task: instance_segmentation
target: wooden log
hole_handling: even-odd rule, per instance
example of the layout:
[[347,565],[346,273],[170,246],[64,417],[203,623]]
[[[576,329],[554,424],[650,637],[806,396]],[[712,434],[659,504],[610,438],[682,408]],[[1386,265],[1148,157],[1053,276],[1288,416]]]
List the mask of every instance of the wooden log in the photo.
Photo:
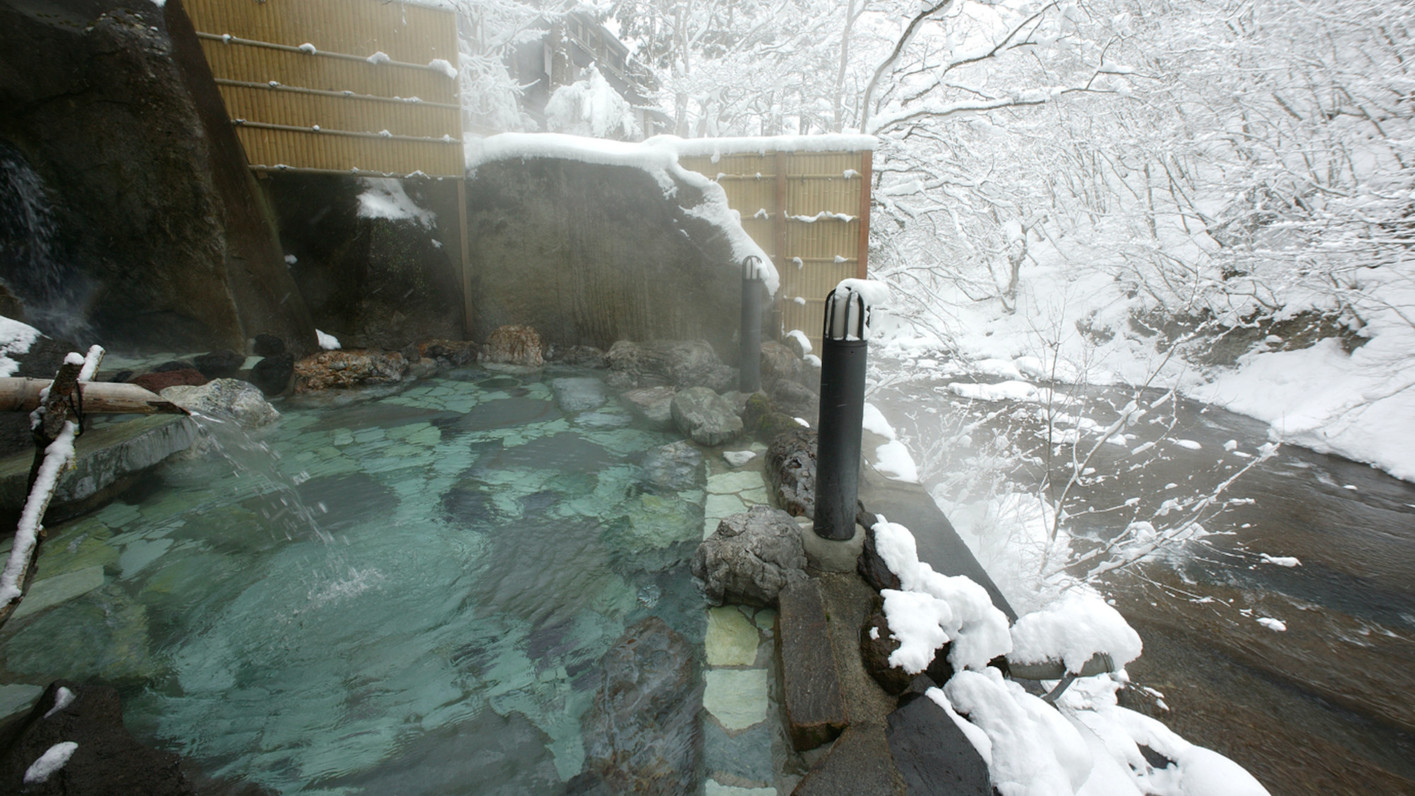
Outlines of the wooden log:
[[[187,414],[186,410],[137,385],[124,383],[90,382],[79,384],[77,388],[81,396],[83,412],[87,414],[144,414],[167,413]],[[51,384],[50,380],[27,378],[0,378],[0,411],[32,411],[40,405],[40,393]]]

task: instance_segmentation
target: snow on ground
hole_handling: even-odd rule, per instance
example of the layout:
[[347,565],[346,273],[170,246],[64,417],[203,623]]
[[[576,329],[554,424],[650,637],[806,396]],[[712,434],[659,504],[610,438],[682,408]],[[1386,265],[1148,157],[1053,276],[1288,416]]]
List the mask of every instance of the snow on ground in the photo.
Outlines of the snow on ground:
[[595,164],[639,168],[653,176],[668,198],[674,196],[680,183],[689,185],[702,191],[704,202],[694,207],[685,207],[684,211],[722,230],[732,249],[734,270],[748,257],[757,257],[761,264],[762,280],[772,296],[777,294],[780,279],[770,258],[742,228],[740,214],[730,208],[724,191],[717,183],[696,172],[683,168],[678,162],[682,140],[661,135],[640,144],[562,134],[505,133],[481,139],[468,136],[465,142],[466,165],[470,174],[481,164],[502,160],[538,158],[557,158]]
[[12,353],[16,355],[27,353],[31,345],[41,335],[38,330],[18,321],[0,315],[0,377],[13,376],[20,364],[9,357]]
[[[1272,439],[1370,463],[1400,478],[1415,481],[1415,324],[1408,319],[1415,304],[1415,280],[1398,268],[1368,269],[1356,300],[1368,341],[1348,355],[1336,339],[1326,339],[1309,348],[1293,350],[1256,350],[1241,357],[1235,367],[1200,367],[1156,349],[1152,339],[1133,332],[1132,317],[1146,308],[1143,297],[1128,293],[1123,283],[1102,268],[1078,268],[1054,252],[1043,252],[1023,270],[1014,312],[1005,312],[998,301],[973,301],[964,294],[938,296],[949,320],[942,328],[913,327],[901,321],[882,339],[882,351],[907,360],[948,348],[965,361],[970,372],[1005,380],[991,385],[953,384],[949,388],[959,396],[984,400],[1043,401],[1044,382],[1173,386],[1183,395],[1268,422]],[[1294,292],[1283,312],[1289,315],[1307,309],[1323,309],[1321,297]],[[1107,330],[1107,334],[1086,334],[1081,329]],[[934,376],[950,375],[940,366]],[[895,293],[910,295],[903,285]]]
[[898,439],[896,431],[875,405],[866,402],[864,406],[862,428],[885,439],[884,443],[876,446],[871,463],[875,470],[891,479],[912,483],[919,483],[918,468],[906,445]]

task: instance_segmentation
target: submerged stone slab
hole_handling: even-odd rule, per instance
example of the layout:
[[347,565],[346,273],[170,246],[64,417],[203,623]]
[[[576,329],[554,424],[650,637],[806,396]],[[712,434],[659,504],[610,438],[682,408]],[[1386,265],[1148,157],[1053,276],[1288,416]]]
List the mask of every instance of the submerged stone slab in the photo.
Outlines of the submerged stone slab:
[[732,606],[709,608],[705,642],[706,658],[709,666],[750,666],[755,663],[759,641],[757,627],[744,616],[740,610]]
[[704,678],[703,707],[728,731],[743,730],[765,720],[768,702],[768,678],[766,669],[714,669],[706,672]]
[[775,768],[772,755],[772,736],[769,723],[763,723],[737,733],[729,733],[707,721],[704,728],[704,763],[708,777],[721,780],[720,784],[734,784],[740,789],[745,784],[760,787],[768,786],[775,779]]
[[778,596],[777,653],[782,682],[783,704],[789,737],[798,752],[813,749],[834,739],[849,724],[840,683],[837,676],[826,614],[818,584],[814,579],[786,586]]
[[104,582],[104,573],[102,567],[95,566],[59,575],[34,582],[14,612],[11,618],[17,621],[40,612],[48,608],[73,599],[102,586]]

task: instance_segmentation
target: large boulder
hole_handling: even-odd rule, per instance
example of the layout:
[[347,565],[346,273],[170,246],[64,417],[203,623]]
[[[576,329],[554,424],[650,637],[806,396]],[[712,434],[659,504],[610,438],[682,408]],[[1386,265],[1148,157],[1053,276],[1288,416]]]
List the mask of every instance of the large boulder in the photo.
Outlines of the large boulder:
[[817,431],[798,427],[792,430],[778,435],[769,445],[766,454],[766,473],[773,501],[794,516],[813,517],[816,477]]
[[715,604],[732,603],[767,607],[775,605],[780,590],[791,583],[805,580],[807,562],[800,535],[800,529],[791,515],[764,505],[756,505],[747,512],[732,515],[723,519],[714,533],[698,547],[692,563],[692,572],[701,584],[708,600]]
[[513,324],[499,327],[492,331],[482,352],[482,360],[488,364],[508,365],[525,368],[538,368],[544,365],[543,350],[541,337],[535,328],[530,326]]
[[467,218],[474,335],[482,339],[500,324],[525,323],[536,326],[547,344],[608,347],[618,340],[706,339],[721,351],[734,351],[741,292],[739,258],[726,231],[709,220],[713,213],[702,211],[718,188],[672,172],[540,156],[483,162],[477,166],[467,182]]
[[279,412],[266,400],[262,391],[250,383],[235,379],[221,378],[199,386],[173,386],[161,392],[162,397],[190,411],[220,418],[230,418],[243,428],[254,429],[267,426],[279,419]]
[[736,370],[722,363],[711,344],[704,340],[636,342],[621,339],[613,345],[607,355],[608,364],[617,380],[627,386],[635,387],[665,385],[681,388],[703,386],[718,392],[730,391],[737,386],[738,378]]
[[582,722],[586,757],[584,773],[570,783],[569,792],[641,793],[670,795],[695,792],[699,785],[701,738],[698,714],[701,702],[695,675],[695,649],[659,617],[649,617],[630,628],[602,658],[603,682]]
[[353,350],[333,350],[313,354],[294,364],[295,392],[311,392],[334,388],[348,388],[397,383],[407,375],[409,364],[400,352]]
[[43,245],[11,258],[14,248],[0,244],[0,275],[34,323],[113,346],[141,350],[244,349],[247,334],[275,330],[299,345],[301,353],[315,345],[313,324],[286,269],[264,199],[250,173],[196,39],[178,5],[99,0],[47,0],[41,3],[0,3],[0,173],[25,173],[24,188],[0,201],[0,216],[19,209],[33,220],[0,226]]
[[672,399],[670,406],[673,421],[678,430],[701,445],[710,446],[721,445],[739,437],[743,430],[743,424],[732,402],[705,387],[692,387],[678,392]]
[[658,430],[667,430],[673,428],[673,419],[671,405],[676,392],[675,388],[666,386],[636,388],[621,393],[620,398],[636,416]]
[[[424,339],[461,337],[464,328],[460,264],[451,254],[459,251],[455,180],[437,181],[424,178],[393,180],[359,178],[351,175],[274,174],[267,185],[278,218],[282,246],[290,259],[289,269],[318,328],[335,333],[347,347],[397,350]],[[405,208],[402,213],[388,211],[395,206]]]

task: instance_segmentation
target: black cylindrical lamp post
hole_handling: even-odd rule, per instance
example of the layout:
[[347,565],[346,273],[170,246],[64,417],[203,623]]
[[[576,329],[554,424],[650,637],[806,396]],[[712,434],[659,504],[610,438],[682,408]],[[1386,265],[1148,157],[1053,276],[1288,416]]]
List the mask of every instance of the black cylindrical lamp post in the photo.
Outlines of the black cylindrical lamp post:
[[762,261],[758,256],[750,255],[743,259],[740,342],[741,346],[739,368],[739,390],[746,395],[761,389],[760,370],[762,307],[765,286],[761,277]]
[[847,280],[830,293],[825,304],[825,316],[822,339],[820,401],[814,523],[814,533],[825,539],[843,541],[854,537],[859,477],[870,306],[863,294]]

